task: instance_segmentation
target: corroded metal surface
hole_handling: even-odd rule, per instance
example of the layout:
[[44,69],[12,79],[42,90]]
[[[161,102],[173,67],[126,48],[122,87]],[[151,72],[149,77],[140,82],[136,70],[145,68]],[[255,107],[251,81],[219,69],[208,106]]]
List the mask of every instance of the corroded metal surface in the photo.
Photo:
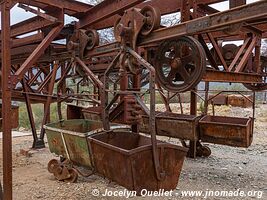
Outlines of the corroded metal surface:
[[200,136],[202,141],[211,143],[220,144],[238,147],[249,147],[251,144],[253,136],[252,135],[252,119],[242,118],[227,117],[215,116],[205,116],[205,117],[201,119],[199,123],[200,129]]
[[[103,127],[108,130],[110,120],[131,125],[134,132],[139,132],[141,115],[146,115],[146,132],[150,131],[152,138],[152,155],[157,178],[164,178],[159,169],[159,151],[156,145],[156,133],[163,135],[169,134],[173,137],[190,140],[190,156],[194,158],[201,147],[199,139],[205,136],[204,129],[199,136],[195,130],[198,126],[194,117],[173,116],[163,115],[157,118],[155,110],[156,98],[156,92],[159,92],[167,110],[172,111],[169,105],[172,98],[178,95],[181,103],[180,92],[190,91],[190,114],[197,116],[197,91],[196,87],[200,81],[240,83],[252,91],[266,90],[266,58],[261,53],[261,40],[267,37],[266,14],[267,1],[260,1],[246,5],[246,1],[240,0],[236,1],[232,0],[226,1],[231,9],[221,12],[210,6],[214,3],[222,2],[225,0],[201,0],[191,1],[169,0],[153,0],[149,1],[137,0],[123,0],[119,1],[105,0],[95,6],[71,0],[2,0],[1,5],[1,54],[0,58],[2,63],[1,78],[1,91],[3,104],[4,158],[4,191],[6,199],[12,199],[11,183],[12,178],[10,124],[11,99],[26,102],[34,140],[33,148],[44,147],[44,128],[38,136],[35,126],[31,104],[36,103],[44,103],[44,110],[43,125],[50,121],[50,105],[55,101],[58,105],[59,118],[62,119],[61,104],[65,102],[78,105],[82,102],[86,106],[75,111],[69,108],[69,118],[88,117],[103,121]],[[36,15],[31,18],[10,26],[10,9],[19,2],[19,7]],[[177,12],[181,13],[181,23],[170,26],[160,25],[161,16]],[[102,28],[114,27],[114,36],[116,41],[108,41],[110,36],[101,37]],[[204,121],[207,126],[205,130],[214,125],[228,128],[229,124],[218,121],[212,122]],[[249,146],[251,141],[243,137],[245,131],[242,131],[241,144],[233,142],[232,145],[241,146]],[[65,25],[65,15],[76,17],[78,21]],[[149,89],[149,109],[144,102],[144,89]],[[239,46],[224,43],[239,40],[243,43]],[[75,179],[75,171],[69,171],[65,170],[67,175]],[[253,129],[244,127],[248,135],[253,135]],[[74,151],[78,148],[76,140],[75,145],[68,145]],[[236,126],[244,126],[243,122],[237,120]],[[172,128],[164,125],[173,122]],[[185,131],[190,131],[190,136],[185,136]],[[84,86],[88,86],[88,91],[83,91]],[[208,115],[206,107],[203,115]],[[62,43],[55,42],[59,40],[67,41]],[[205,94],[207,107],[208,94]],[[219,143],[229,144],[225,140]],[[32,36],[27,34],[36,31]],[[214,141],[220,137],[215,135]],[[240,131],[233,129],[233,133]],[[73,80],[74,86],[69,83]],[[253,109],[256,104],[252,103]]]
[[[186,115],[171,113],[157,113],[156,116],[156,123],[157,135],[170,137],[194,141],[199,139],[198,128],[198,122],[200,118],[200,117],[192,115]],[[142,116],[142,120],[140,130],[141,132],[149,134],[150,133],[148,123],[148,117],[146,116]]]
[[71,161],[75,164],[87,167],[92,168],[90,157],[91,157],[87,141],[87,137],[91,134],[89,133],[103,127],[102,123],[97,121],[81,120],[77,119],[75,120],[69,120],[62,122],[54,123],[46,125],[46,133],[48,141],[50,151],[55,154],[63,156]]
[[160,165],[165,174],[165,178],[162,180],[158,180],[155,173],[152,155],[152,147],[150,139],[141,135],[127,132],[113,132],[109,133],[104,133],[93,136],[89,138],[93,153],[93,158],[96,170],[96,172],[116,182],[130,190],[134,190],[140,193],[142,189],[146,189],[150,191],[156,191],[160,189],[172,190],[176,188],[181,171],[184,159],[186,155],[187,149],[158,141],[157,147],[159,152],[160,161]]

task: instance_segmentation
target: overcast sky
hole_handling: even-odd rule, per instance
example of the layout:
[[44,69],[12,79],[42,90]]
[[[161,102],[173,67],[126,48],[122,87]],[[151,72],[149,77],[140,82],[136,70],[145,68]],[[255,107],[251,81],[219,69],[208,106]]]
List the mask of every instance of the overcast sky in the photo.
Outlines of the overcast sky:
[[[11,24],[14,24],[22,21],[29,18],[33,17],[34,15],[29,12],[26,12],[22,9],[16,6],[12,9],[11,14]],[[221,11],[229,9],[229,7],[228,2],[224,2],[220,3],[214,4],[211,6]],[[66,16],[66,23],[70,23],[71,21],[75,20],[74,18]],[[247,4],[248,3],[254,2],[259,0],[247,0]],[[88,0],[78,0],[84,2],[88,2]],[[1,20],[1,15],[0,18]]]

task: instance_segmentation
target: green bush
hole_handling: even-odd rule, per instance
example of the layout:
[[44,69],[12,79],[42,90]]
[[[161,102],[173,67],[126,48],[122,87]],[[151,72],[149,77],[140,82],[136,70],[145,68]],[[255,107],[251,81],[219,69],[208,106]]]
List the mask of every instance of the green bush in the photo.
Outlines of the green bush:
[[[20,103],[19,106],[19,127],[17,128],[23,128],[27,130],[30,130],[31,128],[27,110],[26,105],[25,103]],[[41,128],[42,123],[44,114],[44,105],[42,104],[32,104],[32,107],[33,115],[36,127],[37,130]],[[51,122],[57,121],[59,120],[58,118],[57,105],[56,103],[52,103],[50,109],[50,116]],[[66,105],[64,104],[62,104],[62,110],[63,118],[67,119],[66,118]]]

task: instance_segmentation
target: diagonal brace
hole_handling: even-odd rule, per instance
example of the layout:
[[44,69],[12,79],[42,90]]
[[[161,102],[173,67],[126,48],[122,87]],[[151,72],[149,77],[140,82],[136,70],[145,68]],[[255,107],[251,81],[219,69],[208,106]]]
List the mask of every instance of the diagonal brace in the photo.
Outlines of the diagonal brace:
[[48,47],[55,38],[60,32],[64,26],[64,24],[63,23],[58,26],[52,29],[50,32],[44,39],[37,47],[33,52],[26,60],[16,72],[14,75],[12,82],[14,88],[16,85],[16,84],[22,80],[24,75],[29,69],[40,57]]

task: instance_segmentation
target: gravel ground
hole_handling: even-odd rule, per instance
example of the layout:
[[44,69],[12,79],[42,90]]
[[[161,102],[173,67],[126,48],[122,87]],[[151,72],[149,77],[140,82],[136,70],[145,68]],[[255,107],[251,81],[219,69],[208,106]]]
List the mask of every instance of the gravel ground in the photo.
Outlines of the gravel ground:
[[[194,159],[186,158],[177,188],[174,192],[179,195],[175,197],[132,197],[132,199],[181,199],[181,191],[203,191],[202,197],[183,197],[183,199],[203,199],[206,191],[212,191],[215,193],[205,199],[260,199],[267,199],[267,111],[267,105],[257,105],[256,112],[256,118],[254,138],[252,146],[247,149],[243,148],[236,148],[218,145],[208,144],[212,151],[212,155],[208,158],[200,158]],[[57,200],[61,199],[68,200],[101,199],[118,199],[118,197],[105,197],[101,195],[97,197],[92,195],[92,191],[96,192],[96,188],[102,195],[107,188],[110,191],[124,191],[124,188],[99,176],[94,175],[88,178],[79,178],[78,183],[72,184],[56,181],[54,177],[46,171],[47,162],[54,157],[47,148],[40,150],[30,150],[30,157],[21,154],[21,149],[27,150],[31,146],[32,138],[28,136],[18,137],[13,139],[13,186],[14,199],[19,200],[42,199],[53,199]],[[234,108],[223,106],[216,108],[216,113],[220,113],[220,115],[243,116],[248,116],[252,113],[250,109]],[[216,197],[216,191],[244,191],[247,197]],[[178,140],[171,138],[170,142],[176,144],[180,144]],[[180,108],[175,105],[171,105],[175,111]],[[161,104],[158,109],[163,109]],[[119,199],[126,199],[124,197]]]

